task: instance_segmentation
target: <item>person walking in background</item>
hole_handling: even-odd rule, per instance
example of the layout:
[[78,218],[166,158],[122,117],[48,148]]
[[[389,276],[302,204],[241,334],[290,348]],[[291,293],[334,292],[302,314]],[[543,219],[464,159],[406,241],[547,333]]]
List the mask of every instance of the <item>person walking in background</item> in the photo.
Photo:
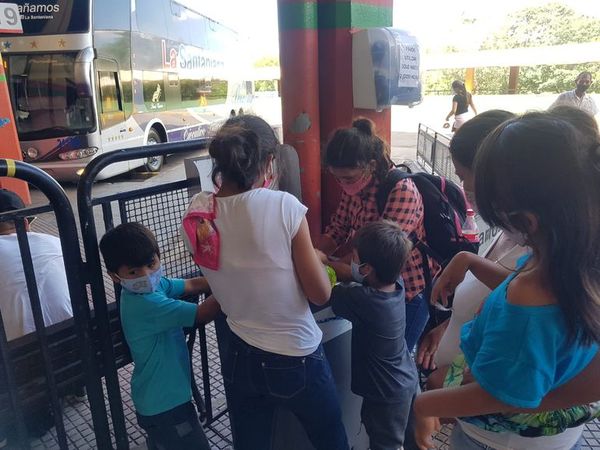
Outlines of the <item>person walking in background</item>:
[[591,96],[586,94],[593,81],[591,72],[585,71],[579,74],[575,80],[576,88],[573,90],[561,93],[549,109],[562,105],[572,106],[585,111],[595,117],[599,111],[595,102]]
[[452,82],[452,88],[455,94],[452,100],[452,108],[446,117],[443,127],[448,129],[450,126],[449,120],[454,115],[454,122],[452,126],[452,132],[454,132],[458,129],[469,119],[471,115],[469,112],[469,105],[472,109],[474,115],[478,114],[476,108],[473,102],[472,94],[467,91],[464,83],[458,79]]

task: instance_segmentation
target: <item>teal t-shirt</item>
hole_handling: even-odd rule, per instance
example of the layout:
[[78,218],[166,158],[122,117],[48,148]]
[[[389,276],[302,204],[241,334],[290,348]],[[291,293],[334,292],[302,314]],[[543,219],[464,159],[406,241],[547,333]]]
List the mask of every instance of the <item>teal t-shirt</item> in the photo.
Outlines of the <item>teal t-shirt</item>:
[[162,413],[191,400],[191,378],[189,357],[182,328],[192,326],[195,321],[197,305],[175,299],[184,293],[184,279],[170,279],[163,277],[157,290],[149,294],[136,294],[123,289],[121,295],[120,311],[122,328],[134,362],[134,369],[131,381],[131,394],[137,412],[142,415],[149,416]]
[[[545,395],[550,391],[565,383],[582,371],[593,359],[598,349],[598,345],[583,345],[579,339],[570,340],[563,314],[558,305],[538,306],[524,306],[510,304],[507,300],[507,287],[518,271],[510,276],[491,293],[485,302],[481,312],[474,320],[463,325],[461,336],[461,348],[473,375],[483,389],[499,400],[509,405],[520,408],[534,408],[538,406]],[[521,270],[529,257],[519,259],[517,267]]]

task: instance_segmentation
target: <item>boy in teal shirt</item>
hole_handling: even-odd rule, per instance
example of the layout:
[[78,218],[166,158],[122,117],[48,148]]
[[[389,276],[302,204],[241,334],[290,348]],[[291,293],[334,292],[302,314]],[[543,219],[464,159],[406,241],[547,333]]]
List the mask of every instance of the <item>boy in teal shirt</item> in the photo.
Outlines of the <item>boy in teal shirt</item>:
[[214,298],[210,297],[199,305],[178,300],[182,295],[195,295],[209,291],[208,283],[201,277],[186,280],[163,278],[160,262],[160,252],[154,235],[145,227],[136,223],[124,223],[106,233],[99,243],[110,278],[122,286],[120,309],[121,325],[135,365],[131,381],[131,392],[139,424],[148,434],[148,449],[186,450],[191,449],[209,450],[209,446],[191,401],[191,377],[189,356],[182,328],[208,322],[213,319],[220,309]]

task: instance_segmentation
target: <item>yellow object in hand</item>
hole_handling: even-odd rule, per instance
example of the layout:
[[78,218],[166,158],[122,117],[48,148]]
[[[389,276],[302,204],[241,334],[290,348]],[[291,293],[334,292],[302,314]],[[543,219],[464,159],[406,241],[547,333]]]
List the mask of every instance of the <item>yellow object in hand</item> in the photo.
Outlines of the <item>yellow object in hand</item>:
[[325,266],[332,288],[337,282],[337,278],[335,270],[330,266],[328,265]]

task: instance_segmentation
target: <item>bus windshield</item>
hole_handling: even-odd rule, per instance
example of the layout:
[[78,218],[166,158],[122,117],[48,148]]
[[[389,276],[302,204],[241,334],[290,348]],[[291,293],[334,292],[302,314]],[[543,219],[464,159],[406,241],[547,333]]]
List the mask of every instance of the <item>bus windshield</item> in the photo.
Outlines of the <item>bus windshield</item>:
[[18,132],[20,140],[26,141],[88,133],[95,130],[92,98],[89,93],[91,88],[84,79],[76,80],[76,53],[65,53],[63,54],[46,54],[10,55],[7,59],[11,97]]

